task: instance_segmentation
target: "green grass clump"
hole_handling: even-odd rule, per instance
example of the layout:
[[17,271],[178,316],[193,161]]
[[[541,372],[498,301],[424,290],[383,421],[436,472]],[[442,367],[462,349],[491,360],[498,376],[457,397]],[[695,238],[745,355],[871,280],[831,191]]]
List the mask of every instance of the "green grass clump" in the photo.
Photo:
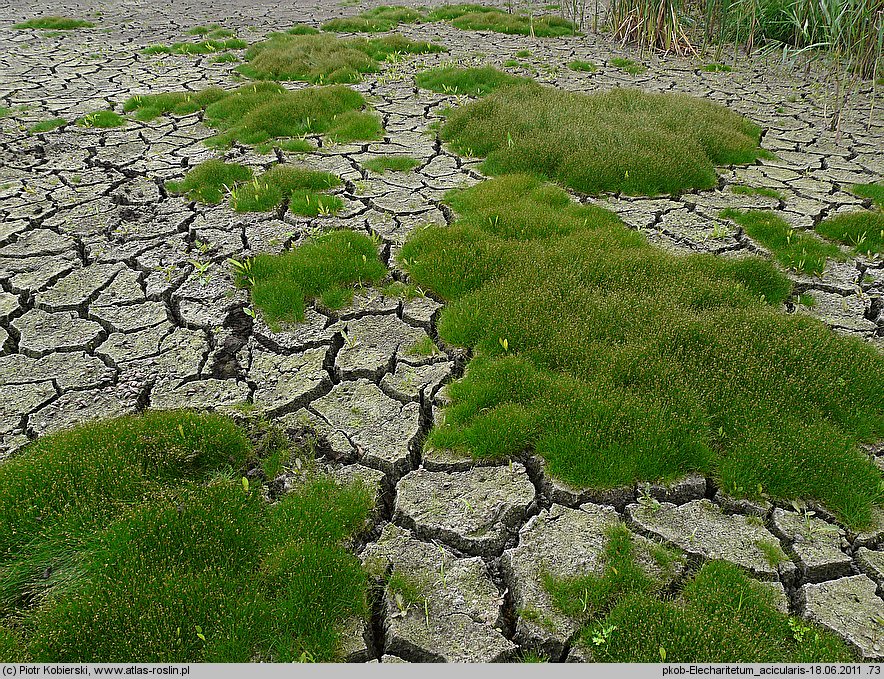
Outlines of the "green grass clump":
[[187,196],[188,199],[209,204],[217,204],[221,202],[226,192],[233,188],[236,184],[252,180],[252,172],[250,168],[236,163],[228,163],[215,159],[211,159],[198,165],[188,172],[181,182],[167,181],[165,185],[166,190],[173,194]]
[[466,68],[448,67],[434,68],[418,73],[415,77],[416,84],[422,88],[438,92],[456,94],[466,94],[476,96],[483,96],[503,87],[532,82],[527,78],[512,76],[495,68],[488,66],[486,67]]
[[261,82],[247,85],[232,91],[210,88],[197,93],[182,92],[132,97],[124,103],[124,111],[135,112],[138,120],[151,120],[164,113],[186,114],[205,109],[204,122],[209,126],[218,130],[218,134],[205,142],[211,146],[224,147],[236,142],[253,145],[279,141],[296,143],[296,148],[302,148],[303,136],[309,134],[325,134],[334,141],[377,140],[384,135],[378,116],[363,110],[367,104],[360,94],[344,86],[314,87],[290,91],[275,83]]
[[648,69],[642,64],[626,58],[615,57],[610,60],[611,65],[621,69],[632,75],[636,75],[644,72]]
[[729,209],[721,212],[722,217],[733,221],[742,226],[746,234],[771,251],[778,262],[785,267],[806,273],[818,275],[823,271],[827,258],[841,259],[843,255],[837,247],[818,238],[811,232],[797,230],[781,217],[772,212],[763,210],[749,210],[743,211]]
[[299,24],[294,25],[290,28],[285,31],[287,33],[293,35],[314,35],[320,33],[319,29],[318,29],[306,24]]
[[6,107],[0,106],[0,119],[7,117],[11,114],[12,110],[10,108]]
[[324,23],[321,28],[325,31],[340,32],[367,32],[372,33],[389,31],[403,23],[414,23],[420,21],[424,18],[420,12],[403,6],[381,6],[365,11],[354,17],[333,19]]
[[276,80],[297,80],[322,84],[359,82],[363,73],[377,72],[379,62],[394,53],[419,54],[444,51],[442,47],[426,42],[416,42],[399,35],[369,40],[363,39],[342,40],[333,35],[273,33],[266,40],[252,45],[245,55],[247,62],[237,69],[250,78]]
[[877,211],[864,211],[860,212],[840,214],[826,219],[816,227],[816,231],[826,238],[851,246],[858,254],[871,255],[884,253],[884,213]]
[[61,118],[53,118],[34,124],[29,128],[29,132],[33,134],[37,134],[51,131],[67,124],[67,121]]
[[406,172],[412,170],[420,164],[419,160],[410,156],[398,155],[383,155],[364,162],[363,167],[378,174],[382,174],[389,171],[398,172]]
[[568,69],[581,72],[594,72],[597,70],[597,66],[593,63],[581,60],[575,60],[568,63]]
[[198,55],[211,54],[224,51],[245,49],[249,45],[246,41],[235,38],[229,39],[208,39],[201,42],[195,43],[184,42],[176,43],[170,46],[164,45],[152,45],[142,50],[142,53],[147,55],[168,54],[175,54]]
[[841,639],[817,626],[782,613],[776,609],[773,591],[748,577],[736,566],[722,562],[707,563],[689,582],[677,600],[662,600],[642,594],[634,594],[623,598],[604,619],[584,628],[577,642],[589,651],[596,662],[759,662],[764,663],[855,662],[855,656]]
[[68,30],[72,30],[80,28],[90,28],[96,25],[89,21],[58,16],[47,16],[32,19],[14,25],[13,29],[35,29],[59,31]]
[[583,625],[576,642],[597,662],[850,662],[855,660],[853,653],[841,639],[819,627],[781,613],[776,609],[774,591],[762,583],[752,580],[734,565],[718,561],[707,563],[689,581],[677,599],[660,597],[661,582],[636,562],[632,535],[621,524],[610,531],[604,555],[603,575],[563,579],[544,578],[544,585],[557,607]]
[[702,66],[701,70],[705,72],[732,72],[732,67],[726,64],[718,63],[709,63]]
[[779,200],[783,200],[784,198],[782,194],[776,190],[764,187],[754,187],[746,185],[731,185],[730,188],[731,192],[738,195],[757,196],[772,198]]
[[458,4],[450,5],[446,4],[432,10],[427,17],[429,21],[449,21],[467,14],[500,12],[499,8],[486,6],[478,4]]
[[290,139],[286,140],[282,140],[275,144],[275,147],[283,151],[293,153],[308,153],[314,151],[316,147],[305,139]]
[[722,106],[682,94],[650,94],[624,87],[589,95],[534,85],[523,85],[502,89],[452,112],[440,133],[457,153],[487,157],[481,169],[491,175],[519,172],[534,173],[590,195],[617,191],[632,195],[672,194],[691,188],[712,188],[717,184],[716,165],[751,163],[763,152],[759,147],[760,127]]
[[659,593],[663,584],[661,580],[652,576],[647,569],[638,564],[634,558],[632,534],[620,523],[608,531],[604,554],[604,571],[600,576],[590,575],[559,579],[543,573],[542,582],[554,605],[570,617],[584,621],[594,620],[608,613],[619,600],[630,595],[639,594],[650,596]]
[[865,525],[882,497],[880,473],[860,450],[857,443],[879,441],[884,433],[884,357],[873,347],[855,338],[843,338],[815,319],[781,310],[793,284],[762,258],[723,259],[710,255],[677,256],[650,246],[642,235],[627,228],[611,212],[571,202],[563,190],[526,175],[509,175],[448,195],[445,200],[461,217],[451,227],[430,227],[413,233],[399,255],[412,283],[448,301],[437,326],[445,343],[473,348],[474,356],[463,379],[450,385],[444,424],[431,431],[426,445],[484,459],[520,454],[526,448],[545,458],[551,474],[573,485],[612,488],[644,481],[670,481],[694,469],[712,477],[734,495],[816,499],[850,525]]
[[850,189],[854,194],[860,197],[871,199],[876,206],[880,208],[884,208],[884,184],[880,183],[869,183],[867,184],[856,184]]
[[189,35],[200,36],[206,36],[210,38],[221,38],[232,37],[236,34],[228,29],[224,28],[219,24],[212,24],[208,26],[196,26],[185,32]]
[[340,185],[340,179],[332,174],[284,165],[275,165],[268,171],[250,181],[239,184],[230,190],[230,205],[238,212],[260,212],[271,211],[284,201],[288,201],[290,211],[307,216],[326,215],[337,213],[343,206],[341,199],[335,196],[323,195],[321,192]]
[[240,61],[237,55],[226,53],[215,56],[211,59],[211,63],[231,63]]
[[376,283],[386,275],[386,268],[379,259],[376,246],[368,236],[348,230],[339,230],[310,238],[297,248],[280,255],[259,255],[243,264],[237,271],[239,284],[250,288],[253,303],[262,310],[268,323],[303,321],[306,302],[317,299],[327,308],[336,309],[347,305],[352,298],[352,286],[358,283]]
[[372,505],[371,493],[361,485],[340,487],[331,479],[311,473],[292,492],[273,505],[263,498],[259,481],[246,482],[243,473],[258,457],[247,436],[224,416],[186,412],[152,412],[79,427],[41,440],[0,468],[4,489],[0,497],[0,572],[3,576],[0,588],[0,647],[32,662],[210,662],[296,661],[305,653],[319,661],[338,659],[339,627],[348,616],[367,616],[366,577],[357,558],[343,549],[342,542],[363,529]]
[[101,110],[86,115],[76,120],[76,124],[81,127],[90,128],[111,128],[124,126],[127,123],[125,118],[111,110]]
[[[678,599],[661,597],[662,581],[636,561],[634,539],[621,523],[609,531],[604,553],[603,574],[561,579],[544,576],[543,583],[555,606],[582,624],[576,643],[589,653],[596,662],[850,662],[854,656],[844,642],[820,628],[789,617],[775,610],[773,590],[745,575],[738,567],[722,562],[707,563],[688,583]],[[771,559],[785,557],[778,545],[771,545]],[[664,555],[657,565],[664,569],[672,555]]]
[[229,95],[226,91],[218,87],[211,87],[197,92],[182,91],[155,95],[135,95],[126,100],[123,107],[124,112],[130,113],[135,112],[136,120],[148,122],[164,114],[186,115],[194,113],[203,109],[210,104]]
[[[530,35],[537,37],[558,37],[576,34],[576,27],[571,21],[555,16],[537,16],[531,17],[527,15],[506,13],[495,9],[481,8],[481,10],[462,13],[448,20],[454,27],[464,30],[472,30],[477,31],[486,30],[505,34]],[[450,11],[446,14],[455,14],[456,12]],[[430,16],[442,16],[434,13]]]

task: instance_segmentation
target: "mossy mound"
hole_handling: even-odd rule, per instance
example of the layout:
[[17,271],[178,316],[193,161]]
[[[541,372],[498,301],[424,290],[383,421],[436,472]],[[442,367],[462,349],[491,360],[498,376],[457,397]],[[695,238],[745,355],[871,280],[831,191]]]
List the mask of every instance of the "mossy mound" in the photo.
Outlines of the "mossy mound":
[[650,94],[632,89],[620,88],[591,95],[572,93],[536,85],[524,85],[502,89],[451,113],[440,134],[457,153],[486,157],[482,171],[494,175],[518,172],[533,173],[564,184],[580,192],[595,195],[605,192],[620,192],[632,195],[674,194],[684,190],[714,187],[718,181],[714,166],[751,163],[764,153],[759,147],[761,128],[720,105],[681,94]]
[[266,40],[252,45],[246,53],[247,63],[237,68],[241,73],[255,79],[278,80],[296,80],[322,84],[358,82],[364,73],[371,73],[379,70],[378,62],[393,54],[422,54],[444,51],[443,47],[427,42],[415,42],[401,36],[390,36],[383,38],[342,40],[333,35],[273,33]]
[[323,31],[342,32],[365,32],[372,33],[389,31],[403,23],[414,23],[422,20],[424,16],[421,12],[404,6],[380,6],[363,12],[354,17],[338,18],[325,22],[322,26]]
[[339,230],[311,238],[295,249],[280,255],[259,255],[235,267],[239,284],[250,289],[253,303],[262,310],[268,323],[274,325],[280,322],[295,322],[303,320],[307,302],[318,299],[326,308],[337,309],[347,305],[352,298],[354,284],[378,283],[388,272],[380,260],[375,243],[366,235],[347,230]]
[[324,134],[334,141],[375,140],[382,137],[383,130],[377,116],[366,110],[366,102],[360,94],[344,86],[312,87],[290,92],[276,83],[260,82],[229,91],[213,88],[194,93],[184,92],[137,96],[131,98],[124,103],[124,111],[135,113],[138,120],[151,120],[165,113],[186,114],[205,109],[204,123],[220,132],[206,142],[210,145],[224,147],[236,142],[247,144],[261,144],[278,140],[295,141],[307,134]]
[[[326,661],[340,659],[340,629],[346,618],[368,615],[366,577],[357,558],[343,549],[342,542],[364,529],[374,499],[362,485],[343,487],[311,470],[303,473],[303,482],[274,505],[261,492],[261,477],[247,472],[247,468],[264,464],[247,436],[224,416],[186,412],[150,412],[83,426],[41,439],[0,468],[0,649],[5,660],[40,662],[181,662]],[[280,432],[260,435],[262,454],[281,460],[298,454]]]
[[846,523],[857,527],[871,521],[871,508],[883,499],[880,473],[857,445],[884,437],[884,356],[860,339],[840,337],[819,321],[780,310],[793,285],[771,264],[759,258],[725,259],[707,255],[676,256],[650,246],[642,235],[625,227],[612,213],[571,202],[564,191],[527,175],[510,175],[450,195],[445,199],[462,218],[451,227],[432,227],[412,234],[399,259],[414,283],[450,301],[437,323],[441,338],[451,344],[473,348],[475,355],[463,379],[447,388],[453,404],[426,444],[480,458],[501,458],[531,449],[546,459],[551,473],[572,485],[611,488],[647,481],[668,481],[698,470],[735,496],[818,500]]
[[416,84],[422,88],[444,93],[480,96],[490,93],[498,89],[531,82],[528,78],[516,77],[492,67],[462,68],[452,67],[443,67],[428,70],[417,74],[415,78]]
[[47,16],[31,19],[14,25],[13,29],[34,29],[60,31],[67,30],[72,30],[82,28],[93,28],[95,24],[86,20],[76,19],[60,16]]

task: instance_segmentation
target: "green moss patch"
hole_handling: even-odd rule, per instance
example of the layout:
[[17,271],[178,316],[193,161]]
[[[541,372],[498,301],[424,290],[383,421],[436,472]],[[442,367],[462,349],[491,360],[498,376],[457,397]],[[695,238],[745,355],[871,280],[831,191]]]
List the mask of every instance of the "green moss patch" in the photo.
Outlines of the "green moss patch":
[[76,124],[81,127],[90,128],[110,128],[121,127],[126,124],[126,118],[120,115],[111,110],[101,110],[86,115],[76,120]]
[[67,120],[60,118],[54,118],[48,120],[42,121],[33,125],[29,128],[29,132],[33,134],[37,134],[51,131],[67,124]]
[[444,424],[432,430],[426,445],[480,458],[501,458],[530,449],[546,459],[550,473],[572,485],[609,488],[649,481],[669,481],[696,469],[737,495],[767,494],[775,498],[815,498],[852,526],[866,523],[871,519],[871,507],[882,499],[880,474],[858,447],[858,442],[880,440],[884,434],[884,356],[859,339],[841,337],[816,320],[781,310],[793,286],[771,263],[759,258],[725,259],[707,255],[676,256],[650,246],[642,235],[627,228],[610,212],[571,202],[564,191],[528,176],[512,174],[448,196],[446,200],[462,218],[451,227],[429,227],[412,235],[399,256],[413,283],[448,300],[437,327],[444,342],[473,348],[474,356],[463,379],[448,387],[453,405],[445,410]]
[[165,185],[166,190],[173,194],[184,195],[191,200],[209,204],[217,204],[221,202],[226,192],[233,188],[239,183],[250,181],[252,177],[252,172],[250,168],[236,163],[226,163],[215,158],[201,163],[188,172],[184,180],[179,182],[167,181]]
[[298,247],[281,255],[259,255],[235,266],[238,284],[250,288],[253,303],[262,310],[268,323],[303,321],[306,302],[319,299],[326,308],[336,309],[347,305],[352,298],[353,285],[365,283],[377,283],[387,274],[386,268],[380,260],[374,242],[366,235],[348,230],[341,230],[310,238]]
[[237,55],[226,53],[225,54],[221,54],[214,57],[209,61],[212,63],[231,63],[240,61]]
[[731,220],[742,226],[747,235],[772,252],[777,261],[785,267],[810,274],[819,274],[823,271],[827,258],[842,259],[843,255],[837,247],[820,239],[813,233],[796,229],[781,217],[770,211],[758,210],[750,210],[742,211],[729,209],[721,212],[721,216]]
[[195,43],[183,42],[175,43],[171,46],[165,45],[152,45],[142,50],[142,53],[147,55],[170,54],[203,55],[232,50],[240,50],[248,47],[248,43],[243,40],[235,38],[229,39],[207,39],[203,41]]
[[390,31],[400,24],[418,22],[424,18],[421,12],[402,6],[381,6],[365,11],[354,17],[333,19],[324,23],[321,28],[325,31],[342,32],[366,32],[370,33]]
[[258,212],[271,211],[287,200],[290,211],[307,216],[328,215],[337,213],[343,206],[341,199],[335,196],[325,195],[321,192],[340,185],[340,180],[335,175],[287,165],[276,165],[251,181],[240,184],[230,190],[230,205],[238,212]]
[[625,71],[626,72],[633,75],[637,75],[646,71],[647,69],[644,65],[631,59],[617,57],[610,60],[610,64]]
[[398,155],[383,155],[364,162],[363,167],[378,174],[382,174],[389,171],[398,172],[406,172],[412,170],[420,164],[419,160],[410,156]]
[[816,231],[826,238],[842,243],[851,247],[859,254],[870,255],[884,253],[884,213],[877,211],[864,211],[860,212],[840,214],[825,220],[816,227]]
[[432,10],[427,17],[429,21],[449,21],[467,14],[484,13],[495,13],[501,11],[497,8],[476,4],[444,4]]
[[59,16],[48,16],[31,19],[14,25],[13,29],[35,29],[61,31],[95,27],[94,23],[84,20],[70,18]]
[[188,35],[201,36],[205,36],[211,38],[223,38],[232,37],[236,34],[231,30],[224,28],[219,24],[215,23],[207,26],[197,26],[190,29],[186,32]]
[[594,72],[597,70],[597,66],[593,63],[581,60],[575,60],[568,63],[568,67],[570,70],[582,72]]
[[296,24],[291,27],[284,32],[293,35],[315,35],[320,33],[320,30],[316,28],[306,24]]
[[880,208],[884,208],[884,184],[880,183],[869,183],[867,184],[856,184],[850,189],[854,194],[861,197],[871,199],[876,206]]
[[[510,14],[493,8],[463,5],[440,8],[439,11],[431,13],[429,17],[444,17],[458,29],[479,31],[484,30],[507,34],[530,35],[537,37],[559,37],[569,35],[576,35],[576,27],[572,22],[556,16],[531,16],[523,14]],[[472,7],[473,11],[465,11]]]
[[189,199],[210,204],[219,204],[228,193],[231,207],[238,212],[264,212],[273,210],[286,201],[291,212],[308,216],[336,214],[343,206],[341,198],[322,193],[341,184],[339,178],[332,174],[288,165],[275,165],[259,176],[253,176],[251,169],[242,165],[213,159],[202,163],[193,168],[181,182],[166,182],[165,187],[170,193],[186,195]]
[[710,562],[691,578],[676,599],[661,598],[660,583],[635,561],[633,539],[625,528],[618,526],[610,535],[605,550],[605,566],[603,575],[556,581],[548,578],[544,583],[557,607],[584,624],[575,643],[596,662],[636,662],[649,663],[672,662],[853,662],[856,658],[843,641],[819,627],[781,613],[776,607],[774,590],[765,584],[752,580],[736,566],[722,562]]
[[[304,482],[274,505],[262,497],[260,476],[244,476],[247,468],[260,460],[248,437],[225,417],[184,412],[151,412],[81,427],[40,440],[0,467],[0,527],[0,616],[0,647],[30,662],[244,662],[338,659],[341,623],[350,616],[367,616],[366,577],[357,558],[341,547],[343,541],[363,529],[372,505],[371,493],[361,486],[340,487],[328,478],[307,473]],[[288,444],[284,437],[273,437],[261,453],[287,457],[297,452],[279,448]]]
[[213,88],[194,93],[182,92],[132,97],[124,103],[124,111],[135,112],[138,120],[151,120],[165,113],[185,114],[205,109],[204,123],[220,132],[206,142],[210,145],[223,147],[235,142],[246,144],[260,144],[277,141],[301,142],[306,134],[324,134],[334,141],[375,140],[383,137],[383,130],[377,116],[365,110],[366,102],[360,94],[345,86],[312,87],[292,92],[273,82],[253,83],[231,91]]
[[342,40],[333,35],[323,35],[272,33],[266,40],[252,45],[246,53],[247,63],[237,68],[241,73],[255,79],[283,80],[299,80],[314,83],[351,83],[360,81],[362,74],[376,72],[379,68],[377,63],[392,54],[422,54],[444,51],[442,47],[426,42],[415,42],[401,36],[391,36],[369,40],[363,39]]
[[502,89],[452,112],[440,133],[457,153],[487,157],[481,169],[491,175],[515,172],[531,172],[589,194],[618,191],[632,195],[670,194],[693,188],[712,188],[717,184],[716,165],[751,163],[763,153],[758,145],[761,128],[726,108],[707,101],[680,94],[649,94],[625,87],[590,95],[573,93],[535,85],[524,85]]
[[501,88],[531,82],[530,79],[513,76],[492,67],[484,67],[468,68],[446,67],[430,69],[417,74],[415,78],[416,83],[419,87],[438,92],[454,94],[466,94],[476,96],[482,96]]

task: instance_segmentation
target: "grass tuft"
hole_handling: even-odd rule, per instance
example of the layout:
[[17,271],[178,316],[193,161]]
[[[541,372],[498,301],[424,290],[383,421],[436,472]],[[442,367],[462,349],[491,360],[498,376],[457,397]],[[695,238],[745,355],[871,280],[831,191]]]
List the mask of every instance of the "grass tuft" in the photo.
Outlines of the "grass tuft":
[[670,194],[693,188],[713,188],[717,183],[715,166],[754,162],[761,152],[758,146],[761,130],[757,125],[717,104],[680,94],[648,94],[638,90],[622,88],[591,95],[568,92],[531,84],[506,88],[453,111],[442,128],[441,137],[461,154],[486,157],[482,171],[492,175],[519,172],[534,173],[590,195],[617,191],[632,195]]
[[252,45],[246,53],[247,64],[242,65],[237,69],[246,76],[257,79],[282,80],[299,80],[317,84],[350,83],[358,82],[364,74],[378,71],[378,62],[395,53],[408,54],[423,54],[444,51],[443,47],[427,42],[415,42],[401,36],[391,36],[369,40],[363,39],[342,40],[333,35],[271,33],[266,40]]
[[841,214],[825,219],[816,227],[816,231],[824,237],[852,247],[857,254],[872,255],[884,253],[884,214],[880,211],[863,211],[859,212]]
[[777,261],[785,267],[813,275],[822,274],[827,258],[843,259],[843,255],[837,247],[818,238],[813,233],[796,229],[782,218],[770,211],[758,210],[741,211],[733,209],[728,209],[721,212],[721,217],[732,220],[741,226],[750,237],[772,252]]
[[718,63],[710,63],[702,65],[701,71],[713,73],[720,72],[732,72],[732,67],[726,64]]
[[14,25],[13,29],[35,29],[59,31],[79,29],[80,28],[93,28],[95,24],[85,20],[75,19],[59,16],[48,16],[31,19]]
[[223,38],[232,37],[236,34],[228,29],[224,28],[219,24],[215,23],[207,26],[196,26],[185,32],[189,35],[200,36],[206,36],[210,38]]
[[352,285],[366,283],[377,283],[387,274],[386,268],[380,260],[375,245],[368,236],[348,230],[339,230],[311,238],[295,249],[280,255],[259,255],[237,267],[237,283],[250,289],[253,303],[262,310],[269,324],[303,321],[307,302],[319,298],[326,307],[334,309],[346,306],[352,298]]
[[217,204],[221,202],[226,192],[238,183],[249,181],[253,178],[251,168],[235,163],[228,163],[215,159],[211,159],[198,165],[188,172],[181,182],[167,181],[165,185],[166,190],[173,194],[180,195],[185,195],[188,199],[208,204]]
[[382,155],[371,159],[362,163],[363,167],[377,174],[382,174],[389,171],[398,172],[407,172],[417,167],[421,162],[417,159],[409,156],[399,155]]
[[482,7],[473,11],[462,11],[475,6],[461,5],[440,8],[439,12],[431,13],[430,17],[445,17],[453,26],[462,30],[491,31],[500,33],[541,37],[559,37],[569,35],[576,35],[576,27],[573,22],[556,16],[532,16],[521,14],[511,14],[492,8]]
[[112,128],[125,126],[127,119],[111,110],[101,110],[86,115],[76,120],[76,124],[81,127],[90,128]]
[[248,47],[248,43],[243,40],[235,38],[229,39],[207,39],[197,43],[185,42],[175,43],[171,46],[159,44],[150,46],[141,50],[144,55],[172,54],[199,55],[212,54],[229,50],[240,50]]
[[55,118],[43,121],[42,121],[31,126],[28,131],[32,134],[36,134],[48,132],[67,124],[67,120],[60,118]]
[[869,199],[878,207],[884,209],[884,184],[880,183],[870,183],[866,184],[856,184],[850,190],[857,196]]
[[[357,558],[343,549],[342,542],[363,529],[372,504],[371,493],[361,485],[338,487],[332,479],[308,473],[292,492],[272,506],[263,498],[259,480],[242,476],[258,456],[247,436],[224,416],[180,412],[155,412],[86,425],[42,439],[0,467],[0,524],[4,529],[0,541],[0,600],[3,622],[19,623],[20,637],[0,625],[0,648],[8,661],[11,655],[33,662],[211,662],[295,661],[307,654],[318,662],[339,659],[339,627],[350,616],[367,616],[366,578]],[[283,436],[268,455],[289,452]]]
[[467,14],[484,13],[492,13],[499,12],[499,9],[478,4],[445,4],[432,10],[427,17],[429,21],[450,21]]
[[186,114],[205,109],[204,122],[209,126],[218,130],[218,134],[205,142],[212,146],[225,147],[234,142],[251,145],[275,142],[291,143],[297,151],[303,149],[303,136],[309,134],[324,134],[334,141],[376,140],[382,138],[383,130],[377,116],[365,110],[366,102],[360,94],[344,86],[314,87],[290,91],[275,83],[259,82],[230,91],[213,88],[194,93],[184,92],[135,96],[125,102],[124,111],[135,112],[138,120],[151,120],[165,113]]
[[625,71],[626,72],[632,75],[637,75],[646,71],[647,67],[640,63],[626,58],[615,57],[615,58],[610,59],[610,64]]
[[341,199],[335,196],[324,195],[320,192],[340,185],[340,179],[332,174],[284,165],[275,165],[269,170],[251,181],[240,184],[230,190],[230,205],[238,212],[264,212],[273,210],[284,201],[288,201],[290,211],[307,216],[328,215],[337,213],[343,206]]
[[581,60],[575,60],[568,63],[568,68],[571,70],[581,72],[593,72],[597,71],[597,66],[593,63]]
[[469,68],[445,67],[431,69],[418,73],[415,78],[416,83],[419,87],[438,92],[454,94],[465,94],[475,96],[482,96],[504,87],[508,87],[531,82],[528,78],[516,77],[489,66],[485,67]]
[[627,228],[611,212],[571,202],[564,191],[530,176],[509,175],[448,195],[445,200],[461,217],[451,227],[429,227],[412,234],[398,259],[414,283],[449,301],[438,322],[439,335],[446,343],[473,348],[474,356],[463,379],[450,385],[444,424],[431,431],[426,445],[482,458],[501,458],[530,449],[545,458],[552,474],[573,485],[612,488],[644,481],[670,481],[691,471],[705,473],[733,495],[816,499],[849,525],[868,524],[872,506],[883,500],[880,474],[857,445],[880,440],[884,431],[884,359],[875,348],[855,338],[843,338],[812,317],[785,314],[781,306],[791,295],[793,284],[770,263],[760,258],[725,259],[709,255],[676,256],[650,246],[642,235]]
[[323,31],[340,32],[364,32],[373,33],[390,31],[400,24],[405,23],[414,23],[422,20],[424,16],[418,11],[402,6],[380,6],[365,11],[354,17],[338,18],[325,22],[322,26]]

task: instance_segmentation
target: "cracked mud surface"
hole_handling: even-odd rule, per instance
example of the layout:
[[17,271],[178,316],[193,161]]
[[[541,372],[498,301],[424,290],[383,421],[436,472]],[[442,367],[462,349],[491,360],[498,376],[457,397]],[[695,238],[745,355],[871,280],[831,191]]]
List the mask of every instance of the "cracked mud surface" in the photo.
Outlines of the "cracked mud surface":
[[[316,139],[317,153],[283,158],[342,176],[345,208],[336,218],[311,219],[279,214],[241,215],[167,195],[161,184],[216,154],[201,144],[211,133],[195,114],[105,130],[67,127],[43,134],[27,134],[30,125],[55,116],[68,120],[122,102],[130,95],[233,85],[232,66],[193,56],[146,57],[138,51],[149,44],[179,41],[189,26],[218,22],[251,42],[297,21],[316,22],[355,11],[329,4],[188,2],[165,6],[126,0],[29,4],[15,0],[0,9],[0,106],[23,109],[0,121],[0,459],[36,437],[83,421],[151,408],[198,407],[237,413],[242,404],[288,427],[313,426],[324,436],[321,453],[343,479],[359,476],[378,488],[378,527],[360,553],[363,561],[423,577],[430,585],[423,604],[402,608],[390,588],[377,592],[371,623],[354,621],[346,636],[346,651],[354,661],[488,661],[515,658],[520,649],[541,648],[554,660],[580,657],[571,645],[576,627],[553,608],[537,577],[551,552],[562,575],[597,572],[607,524],[622,519],[638,537],[678,546],[695,561],[716,557],[736,563],[783,592],[783,606],[843,635],[864,659],[884,659],[884,630],[878,622],[884,608],[884,511],[874,529],[856,535],[826,520],[779,508],[731,501],[703,477],[690,477],[669,488],[594,490],[568,488],[545,473],[541,460],[530,458],[484,469],[436,450],[422,455],[420,443],[444,400],[443,385],[463,372],[466,355],[451,347],[434,356],[413,355],[408,348],[434,332],[439,304],[431,299],[398,300],[368,290],[336,316],[309,308],[305,322],[276,331],[245,313],[249,295],[235,287],[225,259],[291,248],[318,226],[349,228],[379,235],[388,264],[416,225],[451,221],[451,212],[439,203],[445,191],[481,181],[475,165],[442,149],[427,129],[456,98],[414,89],[413,72],[451,59],[499,64],[529,46],[541,81],[581,92],[622,85],[695,94],[727,105],[765,127],[762,145],[779,157],[748,167],[722,169],[719,189],[671,198],[612,198],[597,200],[662,248],[719,253],[766,252],[718,214],[725,207],[772,209],[796,226],[809,229],[827,216],[863,204],[846,190],[851,183],[880,181],[884,168],[884,127],[878,115],[867,130],[869,93],[856,94],[836,139],[823,112],[824,89],[768,66],[739,63],[733,73],[706,73],[688,59],[645,58],[649,71],[633,77],[608,64],[613,56],[639,57],[594,36],[550,40],[464,32],[442,24],[400,27],[401,34],[445,44],[452,52],[405,60],[356,85],[382,117],[387,136],[380,143],[335,145]],[[884,263],[854,256],[828,265],[820,277],[795,276],[797,292],[813,294],[817,305],[787,311],[813,314],[838,331],[884,346]],[[11,29],[11,24],[45,12],[86,18],[99,10],[98,27],[53,37]],[[415,172],[376,175],[361,168],[373,156],[400,153],[420,159]],[[236,146],[224,158],[262,169],[282,158]],[[783,199],[733,194],[728,187],[739,184],[776,189]],[[787,561],[771,566],[757,545],[761,540],[781,545]],[[597,73],[574,73],[564,66],[575,58],[601,65]],[[547,626],[517,614],[529,607]],[[661,502],[658,510],[648,510],[647,494]]]

